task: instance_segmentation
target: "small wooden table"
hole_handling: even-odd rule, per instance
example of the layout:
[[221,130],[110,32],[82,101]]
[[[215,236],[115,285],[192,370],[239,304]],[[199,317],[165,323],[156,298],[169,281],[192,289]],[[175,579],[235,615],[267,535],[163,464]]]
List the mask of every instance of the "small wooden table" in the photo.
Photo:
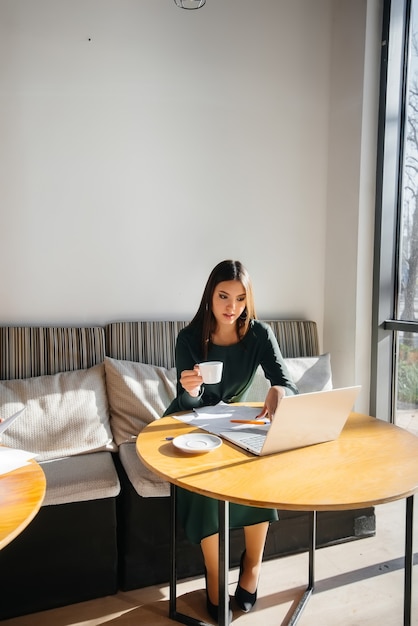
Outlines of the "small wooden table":
[[160,419],[147,426],[139,435],[137,441],[138,454],[148,468],[171,483],[172,517],[171,521],[172,539],[170,594],[170,617],[185,624],[200,623],[176,612],[176,576],[175,553],[176,527],[176,486],[218,499],[220,520],[219,623],[224,626],[228,623],[228,543],[229,525],[228,502],[232,502],[260,507],[311,512],[310,522],[311,534],[309,553],[309,582],[305,593],[295,612],[290,624],[296,623],[314,588],[315,517],[317,511],[356,509],[407,498],[406,519],[404,610],[404,626],[411,624],[411,611],[413,494],[418,491],[418,437],[400,428],[369,416],[352,413],[339,438],[335,441],[263,457],[256,457],[225,441],[221,447],[205,455],[192,455],[180,452],[165,438],[198,431],[195,427],[170,417]]
[[46,479],[43,470],[33,459],[28,465],[19,468],[6,474],[0,475],[0,550],[20,534],[33,519],[41,507],[46,492]]

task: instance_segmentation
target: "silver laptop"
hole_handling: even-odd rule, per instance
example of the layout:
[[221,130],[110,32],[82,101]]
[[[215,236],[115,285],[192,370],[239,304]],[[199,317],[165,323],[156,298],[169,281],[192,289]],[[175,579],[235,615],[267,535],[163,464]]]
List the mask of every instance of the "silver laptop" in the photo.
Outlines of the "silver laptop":
[[11,416],[7,418],[5,418],[3,422],[0,422],[0,434],[4,432],[24,411],[26,407],[23,408]]
[[338,438],[352,409],[362,386],[354,386],[324,391],[307,393],[291,396],[285,396],[281,401],[270,425],[238,424],[232,429],[220,431],[219,436],[256,455],[261,456],[334,440]]

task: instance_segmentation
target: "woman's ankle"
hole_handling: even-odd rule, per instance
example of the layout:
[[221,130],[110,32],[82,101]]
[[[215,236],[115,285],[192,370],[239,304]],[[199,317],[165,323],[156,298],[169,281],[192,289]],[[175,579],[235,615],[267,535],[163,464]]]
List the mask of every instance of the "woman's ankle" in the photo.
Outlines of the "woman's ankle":
[[206,569],[206,586],[207,596],[209,600],[213,605],[217,606],[219,603],[219,595],[218,576],[213,574],[209,574]]
[[250,593],[254,593],[257,589],[262,564],[260,560],[251,561],[246,552],[245,551],[243,561],[243,567],[242,572],[240,576],[240,586],[244,589]]

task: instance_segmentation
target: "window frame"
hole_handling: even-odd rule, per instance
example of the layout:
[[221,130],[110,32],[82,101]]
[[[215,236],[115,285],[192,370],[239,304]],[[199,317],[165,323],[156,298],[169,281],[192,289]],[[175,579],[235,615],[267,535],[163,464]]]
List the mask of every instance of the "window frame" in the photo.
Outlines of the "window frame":
[[396,340],[398,331],[418,332],[418,323],[396,320],[398,284],[398,264],[400,240],[400,228],[402,201],[402,180],[405,119],[405,103],[407,95],[407,82],[411,4],[412,0],[384,0],[383,12],[377,155],[375,233],[373,284],[370,411],[372,415],[393,423],[395,419],[396,409]]

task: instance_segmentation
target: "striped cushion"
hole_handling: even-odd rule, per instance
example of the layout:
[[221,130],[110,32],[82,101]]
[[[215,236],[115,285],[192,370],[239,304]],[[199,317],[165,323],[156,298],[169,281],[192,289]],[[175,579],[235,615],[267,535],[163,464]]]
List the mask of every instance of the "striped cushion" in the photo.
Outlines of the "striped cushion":
[[105,327],[106,355],[116,359],[140,362],[168,368],[174,367],[175,361],[175,348],[178,332],[189,323],[181,321],[141,321],[137,322],[123,322],[113,323]]
[[80,369],[85,369],[102,362],[105,355],[104,329],[100,327],[8,327],[0,327],[0,379],[5,380],[26,378]]
[[[118,322],[107,325],[105,329],[106,354],[113,358],[141,362],[169,368],[175,366],[175,346],[178,332],[189,323],[185,321],[138,321],[136,322]],[[312,321],[298,320],[266,320],[273,330],[278,340],[283,357],[317,356],[319,352],[319,347],[316,323]]]
[[271,327],[278,341],[283,356],[288,358],[299,357],[315,356],[319,355],[319,343],[316,322],[308,320],[265,320]]

